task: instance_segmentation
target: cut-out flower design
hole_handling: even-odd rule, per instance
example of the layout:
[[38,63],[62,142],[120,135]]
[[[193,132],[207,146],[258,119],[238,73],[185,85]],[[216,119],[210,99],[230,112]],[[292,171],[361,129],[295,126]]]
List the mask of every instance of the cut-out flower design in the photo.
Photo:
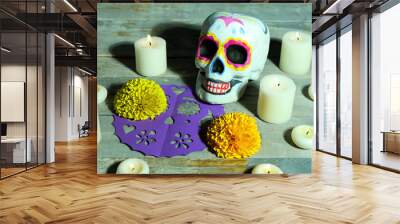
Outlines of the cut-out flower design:
[[190,134],[183,134],[180,132],[179,132],[175,134],[175,140],[172,140],[170,143],[172,146],[173,144],[176,149],[183,147],[181,148],[188,149],[189,147],[189,143],[192,143],[193,141]]
[[177,109],[179,114],[186,115],[192,115],[196,114],[200,112],[200,107],[196,102],[192,101],[185,101],[179,105],[178,109]]
[[156,141],[155,137],[156,133],[156,131],[154,130],[146,131],[148,130],[143,130],[138,133],[140,134],[136,134],[136,138],[137,138],[136,144],[142,144],[146,145],[146,146],[151,144],[151,143]]

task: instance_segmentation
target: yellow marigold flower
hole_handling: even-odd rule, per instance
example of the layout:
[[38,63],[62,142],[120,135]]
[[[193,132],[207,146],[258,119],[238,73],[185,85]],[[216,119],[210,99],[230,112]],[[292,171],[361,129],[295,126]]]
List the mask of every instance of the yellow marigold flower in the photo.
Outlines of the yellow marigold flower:
[[207,130],[207,145],[216,152],[218,157],[232,159],[237,158],[237,159],[249,157],[257,153],[261,146],[261,138],[257,127],[256,120],[252,117],[244,113],[237,112],[227,113],[213,120]]
[[140,78],[138,78],[129,81],[123,85],[121,89],[119,89],[114,98],[114,109],[116,114],[122,117],[135,120],[140,120],[153,119],[157,116],[166,111],[167,107],[167,98],[161,86],[154,81]]

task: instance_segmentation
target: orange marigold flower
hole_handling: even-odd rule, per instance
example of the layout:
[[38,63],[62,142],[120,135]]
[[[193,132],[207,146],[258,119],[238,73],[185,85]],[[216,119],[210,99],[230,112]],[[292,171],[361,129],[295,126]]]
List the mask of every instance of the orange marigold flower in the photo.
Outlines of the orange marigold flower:
[[258,152],[261,146],[261,138],[257,126],[255,118],[252,117],[244,113],[236,112],[231,113],[227,113],[213,120],[208,128],[206,136],[207,136],[207,143],[210,148],[216,152],[218,157],[233,159],[247,158]]

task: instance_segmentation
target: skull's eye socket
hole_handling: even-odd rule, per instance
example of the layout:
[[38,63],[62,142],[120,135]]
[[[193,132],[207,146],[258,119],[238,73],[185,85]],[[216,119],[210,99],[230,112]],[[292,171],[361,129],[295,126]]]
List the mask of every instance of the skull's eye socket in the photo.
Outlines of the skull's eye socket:
[[246,49],[244,46],[237,44],[230,44],[226,49],[226,55],[229,61],[234,64],[241,65],[245,64],[247,62],[248,54]]
[[207,37],[202,40],[199,46],[199,55],[201,58],[208,59],[208,60],[212,59],[217,52],[218,48],[218,46],[216,42],[212,39]]

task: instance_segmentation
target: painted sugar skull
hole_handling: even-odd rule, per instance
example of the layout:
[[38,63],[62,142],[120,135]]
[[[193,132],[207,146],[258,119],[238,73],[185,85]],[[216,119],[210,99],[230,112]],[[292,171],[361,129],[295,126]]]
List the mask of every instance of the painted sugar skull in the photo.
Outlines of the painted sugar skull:
[[205,20],[203,24],[196,54],[195,62],[196,66],[199,70],[196,83],[196,93],[200,99],[212,104],[223,104],[237,101],[243,95],[249,80],[257,80],[264,67],[268,54],[270,39],[268,28],[258,19],[245,15],[222,12],[216,12],[211,15]]

